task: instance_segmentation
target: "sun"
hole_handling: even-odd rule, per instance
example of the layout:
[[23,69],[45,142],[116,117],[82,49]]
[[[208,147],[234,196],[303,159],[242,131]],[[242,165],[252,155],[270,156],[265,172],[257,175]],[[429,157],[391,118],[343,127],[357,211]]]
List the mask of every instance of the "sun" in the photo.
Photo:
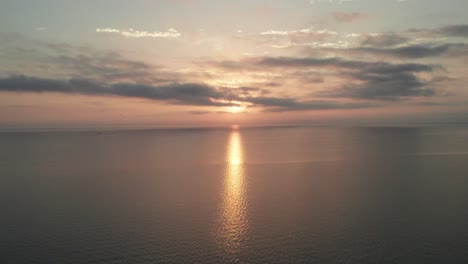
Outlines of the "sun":
[[244,107],[240,106],[232,106],[228,108],[228,112],[233,113],[239,113],[244,111]]

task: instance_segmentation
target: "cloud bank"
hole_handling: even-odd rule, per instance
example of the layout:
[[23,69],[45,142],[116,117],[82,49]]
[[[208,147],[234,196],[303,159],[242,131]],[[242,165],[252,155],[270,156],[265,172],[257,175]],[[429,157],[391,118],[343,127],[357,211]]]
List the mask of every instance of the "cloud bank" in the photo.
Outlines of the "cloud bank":
[[[326,75],[327,73],[332,72],[340,76],[340,78],[345,79],[347,84],[327,91],[323,91],[316,94],[317,96],[366,99],[371,100],[398,100],[406,97],[431,96],[436,95],[436,91],[428,86],[434,83],[436,79],[424,79],[418,75],[422,73],[429,74],[441,68],[439,66],[415,63],[400,63],[374,62],[354,60],[347,60],[340,58],[308,58],[286,57],[261,57],[259,58],[250,59],[239,61],[225,61],[213,64],[216,66],[232,70],[241,70],[245,69],[254,70],[277,69],[283,72],[287,72],[292,70],[311,71],[319,71]],[[304,79],[304,85],[308,85],[309,79]]]
[[95,96],[115,96],[131,98],[138,98],[162,101],[172,104],[199,106],[262,106],[267,107],[266,111],[316,110],[319,109],[347,109],[369,107],[366,104],[342,103],[330,101],[301,101],[291,98],[252,96],[250,92],[259,90],[259,89],[246,87],[238,89],[224,88],[217,88],[203,84],[187,83],[176,83],[168,85],[156,86],[126,83],[117,83],[108,85],[99,83],[84,79],[59,80],[21,76],[11,76],[6,78],[0,79],[0,91],[15,92],[32,92],[36,93],[51,92],[55,92],[67,94],[77,94]]

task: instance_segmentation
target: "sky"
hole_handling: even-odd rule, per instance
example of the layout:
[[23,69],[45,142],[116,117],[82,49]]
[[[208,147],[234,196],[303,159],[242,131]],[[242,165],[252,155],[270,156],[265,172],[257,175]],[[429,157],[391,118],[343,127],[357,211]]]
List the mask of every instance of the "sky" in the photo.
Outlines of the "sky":
[[91,127],[176,127],[242,125],[380,124],[468,123],[468,0],[238,0],[234,1],[196,0],[81,0],[0,0],[0,128]]

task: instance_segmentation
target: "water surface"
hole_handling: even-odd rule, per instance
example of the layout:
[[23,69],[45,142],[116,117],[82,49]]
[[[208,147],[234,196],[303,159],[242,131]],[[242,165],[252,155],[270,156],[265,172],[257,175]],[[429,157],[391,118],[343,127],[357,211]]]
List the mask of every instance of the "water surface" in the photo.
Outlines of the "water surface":
[[298,127],[239,129],[199,129],[105,132],[0,133],[0,206],[2,213],[0,220],[0,263],[468,263],[468,127],[448,127],[396,128]]

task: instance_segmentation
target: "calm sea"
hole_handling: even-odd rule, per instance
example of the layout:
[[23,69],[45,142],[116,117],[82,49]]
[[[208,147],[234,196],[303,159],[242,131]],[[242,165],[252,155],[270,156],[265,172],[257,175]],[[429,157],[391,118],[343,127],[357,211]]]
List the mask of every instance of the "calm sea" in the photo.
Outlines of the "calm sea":
[[163,130],[121,132],[0,133],[0,263],[292,263],[468,263],[468,127],[389,128],[307,127]]

